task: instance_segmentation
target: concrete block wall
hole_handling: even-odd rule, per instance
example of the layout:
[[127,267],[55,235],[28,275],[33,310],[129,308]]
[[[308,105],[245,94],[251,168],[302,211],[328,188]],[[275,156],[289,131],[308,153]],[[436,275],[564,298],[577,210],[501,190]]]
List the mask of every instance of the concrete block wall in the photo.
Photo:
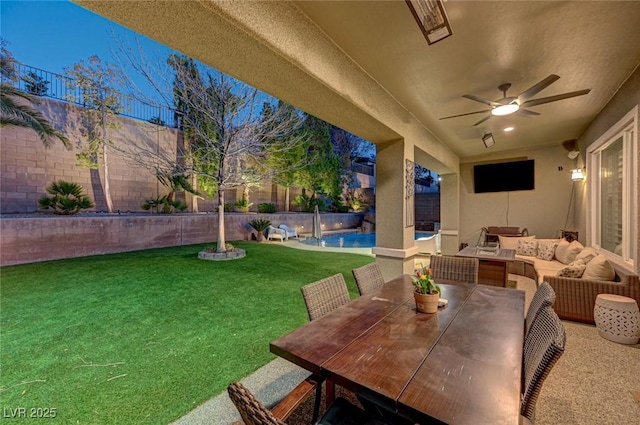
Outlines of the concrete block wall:
[[[45,148],[35,132],[27,129],[12,127],[4,127],[0,133],[0,213],[25,213],[38,211],[38,199],[46,193],[46,187],[56,180],[63,180],[81,184],[87,195],[96,203],[94,211],[108,211],[104,194],[104,169],[91,170],[78,166],[76,158],[79,142],[85,138],[79,125],[78,107],[58,101],[42,98],[38,107],[49,120],[71,140],[73,150],[66,150],[60,141],[55,140],[50,148]],[[108,164],[109,162],[111,193],[115,211],[142,211],[141,206],[145,199],[152,198],[166,194],[168,190],[159,184],[152,171],[134,165],[127,161],[113,149],[109,149]],[[134,138],[140,143],[156,144],[159,149],[175,152],[175,147],[180,134],[177,130],[123,117],[114,117],[120,128],[108,130],[108,139],[116,146],[125,146]],[[57,123],[65,123],[63,127]]]
[[[0,266],[37,262],[51,260],[165,247],[216,242],[218,229],[218,214],[173,214],[169,215],[157,214],[97,214],[72,216],[49,216],[26,218],[0,217]],[[254,219],[269,219],[275,227],[284,224],[296,229],[299,234],[310,233],[314,214],[305,213],[251,214],[229,213],[225,215],[225,237],[227,241],[246,240],[248,235],[244,225]],[[358,228],[361,224],[364,214],[352,213],[343,214],[320,214],[324,231]]]

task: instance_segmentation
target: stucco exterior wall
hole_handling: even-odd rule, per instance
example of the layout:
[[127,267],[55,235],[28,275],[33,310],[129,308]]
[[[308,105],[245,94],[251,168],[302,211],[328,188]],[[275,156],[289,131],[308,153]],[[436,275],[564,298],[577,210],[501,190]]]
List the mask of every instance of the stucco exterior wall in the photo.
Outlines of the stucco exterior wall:
[[[577,184],[570,179],[570,170],[575,167],[574,161],[569,159],[561,145],[542,148],[513,151],[506,154],[487,156],[461,165],[460,198],[460,242],[475,245],[478,241],[482,227],[495,226],[515,226],[528,229],[530,235],[535,235],[539,238],[547,238],[558,237],[560,230],[575,226],[570,216],[567,221],[567,212],[571,202],[572,188],[577,191]],[[535,190],[474,194],[473,165],[487,162],[500,162],[523,159],[535,159]],[[579,239],[584,239],[581,233]]]

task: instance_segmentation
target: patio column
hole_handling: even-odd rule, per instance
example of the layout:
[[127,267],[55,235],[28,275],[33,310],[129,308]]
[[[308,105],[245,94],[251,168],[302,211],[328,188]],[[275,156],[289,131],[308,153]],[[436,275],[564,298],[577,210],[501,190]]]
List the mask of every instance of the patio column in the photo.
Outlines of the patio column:
[[414,147],[402,139],[390,142],[377,144],[376,208],[376,246],[372,251],[376,256],[376,260],[380,265],[385,281],[406,273],[412,273],[414,268],[414,257],[417,252],[414,241],[414,225],[406,226],[407,218],[407,208],[405,196],[405,159],[413,160]]
[[459,251],[459,195],[460,187],[458,174],[454,173],[441,175],[440,187],[441,195],[441,251],[443,255],[453,255]]

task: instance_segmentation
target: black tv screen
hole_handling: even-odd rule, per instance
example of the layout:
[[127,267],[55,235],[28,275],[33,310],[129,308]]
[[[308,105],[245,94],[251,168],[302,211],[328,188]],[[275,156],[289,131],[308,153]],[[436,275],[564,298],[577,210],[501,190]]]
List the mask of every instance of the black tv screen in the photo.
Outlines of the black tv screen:
[[534,159],[508,162],[476,165],[474,167],[474,193],[501,192],[506,191],[533,190],[535,186]]

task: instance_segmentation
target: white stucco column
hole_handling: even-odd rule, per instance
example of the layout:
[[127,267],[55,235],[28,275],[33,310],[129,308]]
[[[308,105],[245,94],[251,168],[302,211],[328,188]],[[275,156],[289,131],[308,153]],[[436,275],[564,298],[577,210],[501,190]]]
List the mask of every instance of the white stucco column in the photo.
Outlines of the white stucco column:
[[376,226],[376,246],[373,251],[380,266],[385,280],[407,273],[412,273],[414,268],[414,256],[418,253],[414,241],[414,225],[406,227],[406,219],[407,209],[405,199],[406,192],[405,167],[405,159],[413,160],[413,146],[402,140],[377,144]]
[[442,243],[441,251],[443,255],[453,255],[459,251],[459,211],[460,187],[458,174],[453,173],[441,175],[440,187],[441,195],[441,245]]

